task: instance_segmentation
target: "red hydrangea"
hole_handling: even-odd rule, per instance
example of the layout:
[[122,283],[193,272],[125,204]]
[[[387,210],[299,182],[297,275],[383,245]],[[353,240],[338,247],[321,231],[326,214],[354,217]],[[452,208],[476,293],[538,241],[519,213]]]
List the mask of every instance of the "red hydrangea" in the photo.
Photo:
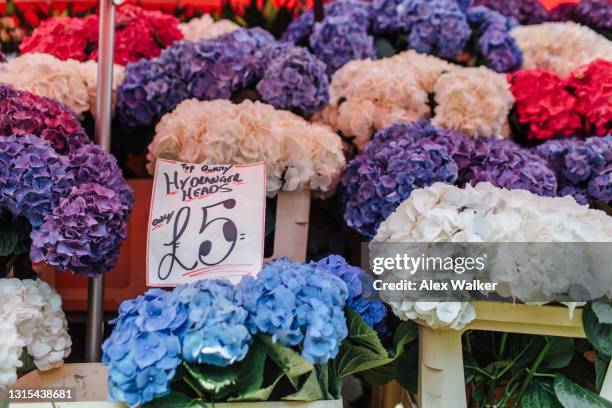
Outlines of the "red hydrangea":
[[515,99],[515,105],[519,126],[526,128],[526,137],[530,140],[545,140],[557,137],[568,137],[581,132],[581,118],[577,110],[577,98],[566,88],[567,82],[555,74],[542,70],[531,70],[527,71],[518,71],[507,76]]
[[[127,5],[118,9],[116,17],[115,42],[115,62],[122,65],[145,58],[157,57],[163,49],[177,40],[182,39],[182,35],[178,27],[178,19],[173,16],[164,14],[158,11],[145,10],[139,7],[131,5]],[[81,61],[90,60],[97,60],[98,44],[98,33],[99,19],[97,15],[84,18],[53,17],[45,21],[32,32],[31,36],[25,38],[20,47],[22,53],[34,52],[50,54],[64,60],[70,58]]]
[[604,136],[612,132],[612,61],[607,61],[602,59],[598,59],[587,65],[580,67],[572,72],[568,80],[569,85],[577,99],[577,103],[576,108],[578,112],[584,119],[585,133]]

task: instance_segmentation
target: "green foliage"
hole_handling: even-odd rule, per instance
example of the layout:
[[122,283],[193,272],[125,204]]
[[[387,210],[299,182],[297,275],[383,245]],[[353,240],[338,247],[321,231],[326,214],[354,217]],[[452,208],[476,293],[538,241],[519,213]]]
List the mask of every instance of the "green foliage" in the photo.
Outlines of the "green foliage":
[[601,397],[571,381],[564,376],[559,374],[555,377],[554,386],[554,391],[557,398],[564,408],[612,408],[612,402],[605,400]]
[[607,356],[612,356],[612,324],[608,323],[612,317],[612,304],[609,302],[598,301],[587,304],[584,308],[582,317],[584,329],[587,337],[590,342],[597,351]]
[[244,27],[261,27],[269,31],[276,37],[280,37],[296,14],[297,10],[282,6],[277,8],[274,4],[273,0],[264,0],[263,6],[259,7],[256,0],[251,0],[247,5],[237,5],[227,0],[223,2],[220,15],[217,17],[231,20]]

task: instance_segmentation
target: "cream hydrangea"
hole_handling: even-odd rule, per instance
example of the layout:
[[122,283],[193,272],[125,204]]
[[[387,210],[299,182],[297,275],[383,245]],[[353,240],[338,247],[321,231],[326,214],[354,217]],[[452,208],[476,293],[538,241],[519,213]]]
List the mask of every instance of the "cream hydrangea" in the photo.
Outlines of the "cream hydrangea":
[[[545,246],[541,243],[584,243],[610,242],[612,238],[612,219],[603,212],[579,205],[570,196],[553,198],[535,195],[525,190],[507,190],[498,188],[489,183],[483,183],[463,189],[450,185],[437,183],[427,188],[416,190],[380,226],[371,244],[394,242],[421,242],[486,243],[495,247],[494,255],[488,262],[489,280],[500,283],[496,291],[503,296],[511,296],[520,300],[549,299],[566,294],[577,287],[587,291],[590,298],[605,296],[612,298],[612,277],[609,272],[612,256],[606,248],[595,244],[586,246],[556,245]],[[406,319],[422,319],[434,327],[447,326],[459,329],[474,318],[474,309],[464,303],[450,305],[446,302],[416,302],[408,297],[403,301],[393,298],[390,303],[397,315]],[[397,281],[402,276],[389,276],[390,281]]]
[[570,72],[599,58],[608,60],[612,60],[612,42],[589,28],[573,22],[550,22],[534,25],[518,26],[511,30],[510,34],[517,42],[523,54],[523,69],[532,69],[539,68],[551,71],[563,77],[567,76]]
[[340,138],[326,126],[309,123],[302,118],[287,111],[277,110],[270,105],[246,100],[239,104],[234,104],[226,100],[202,101],[191,99],[180,103],[174,111],[163,116],[157,126],[155,136],[148,149],[149,172],[154,173],[155,159],[159,157],[194,163],[231,163],[242,164],[265,161],[267,174],[267,189],[270,196],[275,195],[279,190],[288,191],[311,189],[316,193],[323,194],[333,191],[345,166],[345,162]]
[[498,138],[509,137],[510,129],[508,122],[508,115],[514,103],[514,98],[505,76],[484,67],[458,69],[440,76],[433,89],[436,104],[434,116],[432,122],[436,125],[463,132],[473,137],[494,137]]
[[210,15],[206,14],[198,18],[194,18],[188,22],[179,24],[179,28],[183,35],[183,38],[190,41],[198,41],[202,39],[209,39],[235,31],[241,28],[238,24],[226,19],[215,21],[213,19]]
[[58,294],[45,282],[37,280],[0,279],[0,388],[16,382],[16,369],[22,366],[20,356],[25,346],[28,353],[33,357],[35,366],[41,370],[47,370],[62,365],[65,358],[71,353],[71,340],[68,334],[66,318],[61,308],[61,300]]
[[[37,95],[47,97],[62,103],[68,107],[74,114],[81,118],[84,113],[90,111],[95,115],[97,75],[97,63],[93,61],[82,63],[75,60],[60,60],[53,56],[46,54],[28,53],[0,64],[0,83],[6,83],[17,89],[31,92]],[[113,88],[115,92],[123,80],[123,68],[115,65],[114,70]]]

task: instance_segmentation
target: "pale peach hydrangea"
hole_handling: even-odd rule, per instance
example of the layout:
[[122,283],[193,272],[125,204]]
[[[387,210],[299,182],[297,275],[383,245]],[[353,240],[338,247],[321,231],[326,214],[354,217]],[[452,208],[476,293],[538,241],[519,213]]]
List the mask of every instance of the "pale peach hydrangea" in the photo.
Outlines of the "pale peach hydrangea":
[[204,39],[211,39],[221,35],[230,33],[241,28],[238,24],[226,19],[216,21],[209,15],[207,14],[200,17],[192,19],[187,22],[179,24],[179,29],[183,35],[183,39],[191,41],[198,41]]

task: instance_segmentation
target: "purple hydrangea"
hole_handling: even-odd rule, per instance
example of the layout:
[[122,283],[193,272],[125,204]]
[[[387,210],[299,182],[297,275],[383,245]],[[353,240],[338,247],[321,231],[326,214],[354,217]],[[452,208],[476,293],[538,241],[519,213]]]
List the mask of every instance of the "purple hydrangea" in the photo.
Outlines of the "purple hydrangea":
[[537,147],[536,152],[548,161],[549,165],[555,171],[559,186],[558,196],[571,195],[581,204],[587,204],[593,200],[608,202],[612,201],[612,134],[602,137],[592,137],[584,140],[576,139],[551,140]]
[[28,92],[15,90],[8,85],[0,84],[0,135],[3,136],[32,134],[50,142],[52,147],[60,154],[64,154],[77,148],[83,144],[90,143],[89,139],[80,123],[72,113],[60,103],[33,94]]
[[114,156],[106,152],[96,145],[88,144],[80,147],[69,155],[68,169],[74,176],[74,181],[76,185],[91,183],[97,183],[114,191],[122,205],[123,214],[126,221],[133,207],[135,198],[133,190],[126,182]]
[[518,21],[522,25],[540,24],[549,20],[549,13],[539,0],[474,0],[471,6],[484,6],[505,16],[512,17]]
[[522,54],[518,45],[509,32],[518,23],[511,17],[506,17],[499,13],[482,6],[470,8],[467,13],[468,20],[470,25],[473,30],[473,35],[477,40],[477,53],[479,57],[483,59],[486,66],[498,72],[509,72],[520,68],[522,64]]
[[330,255],[314,263],[317,270],[333,274],[344,281],[348,289],[348,295],[347,306],[356,311],[369,326],[376,329],[379,333],[383,333],[387,330],[384,322],[387,310],[384,304],[380,299],[377,292],[373,289],[373,277],[365,273],[361,268],[349,265],[343,257],[338,255]]
[[38,227],[51,212],[54,207],[59,203],[60,198],[68,192],[74,181],[72,173],[68,170],[68,160],[63,156],[57,154],[51,147],[49,142],[33,135],[13,136],[0,136],[0,209],[6,209],[13,215],[26,217],[33,227]]
[[442,58],[453,59],[460,54],[470,37],[470,29],[464,12],[455,0],[405,0],[396,8],[401,14],[400,18],[404,23],[406,30],[408,47],[422,53],[432,54]]
[[[280,49],[285,50],[277,57],[272,59],[268,65],[261,80],[256,88],[264,101],[277,108],[293,111],[302,115],[309,116],[329,102],[328,81],[325,71],[325,65],[306,50],[300,47],[282,45]],[[272,46],[272,53],[277,53]]]
[[159,57],[150,60],[142,59],[135,63],[128,64],[125,73],[125,78],[119,89],[116,108],[119,120],[127,127],[147,126],[151,124],[164,113],[170,111],[181,101],[187,98],[187,93],[184,85],[177,73],[172,69],[173,65],[165,63],[169,58],[163,54]]
[[480,182],[490,182],[498,187],[510,189],[523,189],[542,196],[555,196],[557,192],[557,181],[554,171],[549,167],[547,162],[535,153],[519,146],[510,140],[501,140],[483,138],[475,140],[470,167],[466,167],[459,175],[459,185],[471,184],[475,185]]
[[421,121],[408,125],[395,125],[377,132],[361,154],[349,162],[342,178],[343,195],[345,203],[345,219],[349,226],[366,236],[373,237],[380,223],[397,208],[400,203],[407,199],[414,189],[426,187],[436,182],[454,183],[458,176],[458,166],[449,154],[445,146],[434,142],[428,136],[437,132],[436,128],[426,121]]
[[279,259],[266,264],[255,279],[249,277],[245,278],[236,286],[235,299],[237,304],[245,308],[249,314],[249,325],[252,333],[259,332],[269,334],[274,342],[279,342],[287,347],[301,345],[301,354],[307,360],[315,364],[324,364],[338,354],[341,341],[348,335],[344,313],[344,309],[348,295],[346,284],[334,275],[320,271],[311,264],[295,264],[286,259]]
[[122,205],[114,191],[95,183],[91,183],[73,187],[69,195],[59,201],[59,205],[55,207],[42,224],[31,232],[32,244],[30,255],[33,262],[43,262],[62,271],[71,271],[80,275],[95,276],[108,271],[115,265],[119,252],[121,240],[126,239],[126,229]]
[[342,16],[331,16],[326,18],[321,22],[315,24],[314,30],[310,38],[310,48],[317,57],[327,65],[327,74],[330,76],[337,70],[349,61],[354,60],[372,58],[376,58],[376,53],[374,48],[373,37],[368,34],[365,27],[360,25],[358,21],[354,19],[352,15],[346,15]]
[[[362,27],[363,31],[367,31],[369,26],[371,17],[370,6],[368,2],[360,0],[337,0],[324,5],[324,21],[330,17],[350,16],[355,25]],[[304,44],[313,32],[315,23],[313,10],[312,9],[305,12],[291,22],[282,36],[282,40],[295,44]]]
[[604,30],[608,32],[612,31],[612,2],[609,0],[580,0],[575,10],[576,20],[582,23],[597,30]]
[[373,0],[371,4],[371,10],[373,31],[378,34],[391,34],[399,32],[405,32],[408,28],[402,14],[404,0]]

